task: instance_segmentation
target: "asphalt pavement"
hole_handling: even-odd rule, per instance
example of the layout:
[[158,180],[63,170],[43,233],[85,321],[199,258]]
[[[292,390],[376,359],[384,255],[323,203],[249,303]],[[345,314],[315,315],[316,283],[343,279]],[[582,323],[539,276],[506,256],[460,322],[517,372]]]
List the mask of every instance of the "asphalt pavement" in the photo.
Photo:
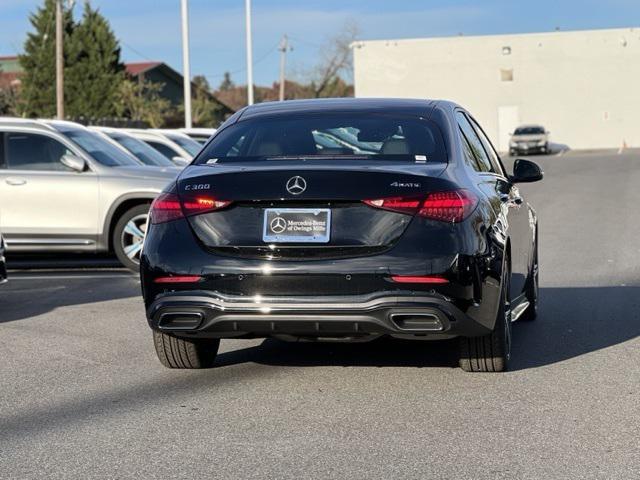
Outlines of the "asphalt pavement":
[[26,270],[12,271],[10,281],[0,289],[0,478],[215,478],[428,479],[638,479],[640,470],[640,154],[634,151],[621,154],[599,152],[535,158],[545,169],[545,181],[520,187],[526,197],[540,217],[541,309],[538,321],[514,325],[513,370],[503,374],[468,374],[456,368],[455,343],[381,341],[368,344],[290,344],[273,340],[223,340],[216,368],[200,371],[174,371],[163,368],[156,359],[135,276],[117,268]]

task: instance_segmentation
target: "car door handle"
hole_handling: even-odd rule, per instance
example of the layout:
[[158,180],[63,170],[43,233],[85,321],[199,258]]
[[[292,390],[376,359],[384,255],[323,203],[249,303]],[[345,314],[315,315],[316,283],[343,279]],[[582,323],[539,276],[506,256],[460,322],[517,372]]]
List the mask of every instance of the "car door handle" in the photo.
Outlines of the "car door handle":
[[19,186],[24,185],[27,183],[26,179],[22,178],[14,177],[9,177],[5,179],[5,183],[12,186]]

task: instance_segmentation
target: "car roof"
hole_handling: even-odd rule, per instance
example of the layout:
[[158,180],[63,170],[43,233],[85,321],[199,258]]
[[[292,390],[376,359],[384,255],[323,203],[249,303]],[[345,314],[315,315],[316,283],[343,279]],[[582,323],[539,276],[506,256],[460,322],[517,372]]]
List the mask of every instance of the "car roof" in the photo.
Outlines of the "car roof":
[[238,121],[261,116],[271,116],[288,115],[302,113],[309,114],[333,112],[337,111],[346,112],[357,112],[411,114],[427,115],[435,108],[443,108],[449,110],[458,106],[451,102],[439,100],[395,98],[330,98],[326,99],[313,99],[266,102],[244,107]]
[[0,126],[22,127],[26,127],[44,130],[49,131],[55,131],[55,128],[41,120],[37,119],[30,119],[15,117],[0,117]]
[[216,128],[205,128],[196,127],[192,128],[182,128],[178,130],[180,131],[189,135],[189,134],[198,135],[211,135],[216,132]]
[[57,130],[58,130],[62,127],[73,128],[83,130],[88,130],[88,127],[79,123],[69,121],[61,120],[40,120],[44,123],[51,126]]
[[148,131],[162,135],[176,135],[180,137],[186,138],[190,138],[186,133],[180,130],[176,129],[149,129]]
[[148,129],[142,129],[128,128],[123,130],[131,135],[136,136],[147,136],[153,138],[167,138],[162,133]]

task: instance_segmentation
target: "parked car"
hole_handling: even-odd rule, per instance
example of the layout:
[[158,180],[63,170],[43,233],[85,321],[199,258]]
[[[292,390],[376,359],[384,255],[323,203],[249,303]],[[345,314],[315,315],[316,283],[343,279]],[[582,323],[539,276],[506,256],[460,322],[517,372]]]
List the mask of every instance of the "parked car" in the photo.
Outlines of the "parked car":
[[166,168],[177,168],[177,165],[163,155],[158,151],[143,141],[120,129],[104,127],[90,127],[91,130],[98,132],[118,145],[134,156],[145,165]]
[[166,184],[176,177],[178,169],[160,169],[143,165],[136,159],[89,129],[71,122],[12,119],[0,119],[0,166],[0,226],[6,242],[8,252],[114,252],[123,265],[137,270],[140,252],[146,229],[149,204]]
[[190,137],[194,140],[201,144],[205,144],[208,140],[217,130],[213,128],[183,128],[179,130]]
[[[414,340],[460,338],[460,366],[466,371],[500,371],[507,368],[511,353],[511,322],[519,318],[535,319],[538,294],[537,213],[526,202],[516,184],[541,180],[543,173],[533,161],[517,160],[512,174],[507,173],[491,142],[474,118],[458,104],[441,101],[378,99],[335,99],[258,104],[241,110],[224,123],[205,149],[153,203],[141,267],[142,291],[158,357],[167,368],[201,368],[213,364],[221,338],[273,337],[297,341],[366,341],[385,335]],[[358,142],[369,145],[368,155],[355,145],[351,151],[343,144],[332,151],[317,142],[318,135],[344,128],[354,133]]]
[[0,231],[0,284],[6,283],[7,279],[7,270],[5,256],[4,257],[5,251],[5,245],[3,237]]
[[199,153],[202,148],[202,144],[196,141],[184,133],[176,130],[162,129],[155,129],[150,131],[152,131],[161,135],[162,135],[181,147],[183,149],[188,152],[191,158],[195,157]]
[[544,154],[549,153],[549,133],[543,126],[537,125],[524,125],[517,128],[513,133],[510,140],[510,155],[529,154],[537,153]]
[[143,141],[158,151],[164,156],[178,166],[183,167],[187,165],[192,160],[193,156],[192,154],[180,145],[159,132],[151,130],[133,129],[128,129],[127,132],[136,138]]

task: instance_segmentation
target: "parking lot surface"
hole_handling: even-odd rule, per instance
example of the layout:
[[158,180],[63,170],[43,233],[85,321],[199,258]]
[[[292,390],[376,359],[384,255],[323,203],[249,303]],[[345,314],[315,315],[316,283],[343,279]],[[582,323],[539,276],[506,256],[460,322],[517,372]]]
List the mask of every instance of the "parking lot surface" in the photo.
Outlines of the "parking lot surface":
[[163,368],[156,359],[135,276],[115,268],[11,271],[10,282],[0,288],[0,478],[427,478],[640,479],[640,337],[640,155],[633,151],[619,155],[599,152],[533,158],[545,169],[545,181],[520,187],[540,218],[541,312],[537,322],[514,325],[513,370],[503,374],[467,374],[456,368],[455,343],[381,341],[367,344],[290,344],[272,340],[223,340],[216,369],[197,371],[174,371]]

